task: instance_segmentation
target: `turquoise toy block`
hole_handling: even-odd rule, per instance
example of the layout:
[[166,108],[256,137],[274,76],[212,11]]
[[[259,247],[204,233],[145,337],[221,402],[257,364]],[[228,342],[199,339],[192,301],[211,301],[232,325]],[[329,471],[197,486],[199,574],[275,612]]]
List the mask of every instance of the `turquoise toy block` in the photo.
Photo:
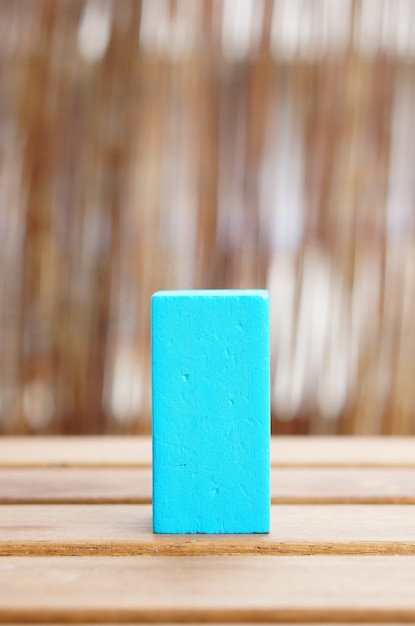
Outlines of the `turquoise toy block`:
[[153,468],[153,528],[155,533],[267,533],[270,528],[270,396],[269,293],[261,290],[213,290],[209,291],[167,291],[154,293],[152,300]]

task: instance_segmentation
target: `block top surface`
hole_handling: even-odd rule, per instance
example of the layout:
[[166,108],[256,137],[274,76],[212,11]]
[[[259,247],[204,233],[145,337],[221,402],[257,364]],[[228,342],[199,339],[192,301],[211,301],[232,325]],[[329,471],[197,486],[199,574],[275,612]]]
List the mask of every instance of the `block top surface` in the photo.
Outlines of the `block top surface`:
[[257,289],[239,290],[226,289],[222,290],[173,290],[159,291],[153,294],[152,298],[156,299],[161,298],[178,298],[183,297],[187,298],[210,297],[214,298],[225,297],[257,297],[265,299],[269,299],[269,292],[266,290]]

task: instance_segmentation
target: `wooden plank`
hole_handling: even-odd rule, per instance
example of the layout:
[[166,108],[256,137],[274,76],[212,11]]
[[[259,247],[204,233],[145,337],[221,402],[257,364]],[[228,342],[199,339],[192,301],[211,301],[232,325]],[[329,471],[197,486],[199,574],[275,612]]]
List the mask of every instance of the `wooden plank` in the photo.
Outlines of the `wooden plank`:
[[410,555],[415,554],[415,506],[382,506],[336,505],[296,506],[284,505],[272,507],[272,530],[270,534],[230,535],[155,535],[152,531],[152,516],[151,507],[147,505],[22,505],[0,507],[0,556],[25,555],[98,555],[102,556],[157,555],[191,556],[198,555],[268,555],[287,554],[310,555],[333,554],[403,554]]
[[[19,503],[50,503],[150,503],[152,497],[151,468],[85,468],[68,468],[0,469],[0,504]],[[404,469],[398,468],[383,469],[369,468],[301,468],[273,468],[271,475],[272,503],[277,504],[317,504],[322,503],[355,504],[415,504],[415,468]]]
[[0,439],[0,467],[64,467],[138,467],[151,465],[151,437],[91,436],[69,436],[67,437],[5,437]]
[[357,468],[353,467],[345,468],[325,468],[312,467],[308,468],[273,468],[271,476],[272,494],[272,501],[276,503],[321,504],[325,503],[338,504],[415,504],[415,469],[409,468]]
[[291,621],[415,621],[415,557],[399,556],[393,558],[381,556],[271,557],[258,557],[195,557],[190,559],[178,557],[122,557],[118,558],[70,557],[9,557],[0,559],[0,621],[69,621],[73,622],[98,621],[113,622],[142,621],[158,622],[175,621],[248,622]]
[[151,468],[120,468],[116,469],[102,468],[83,469],[70,467],[69,468],[0,469],[0,504],[25,504],[35,503],[40,504],[63,503],[71,504],[84,503],[136,503],[143,504],[152,502],[152,485]]
[[[4,437],[0,439],[0,467],[46,467],[50,466],[71,467],[139,467],[151,465],[151,437],[112,437],[108,436],[96,437]],[[368,437],[272,437],[271,450],[272,465],[278,467],[415,467],[415,438],[396,437],[392,438]]]
[[363,437],[339,436],[337,437],[304,437],[272,438],[271,449],[271,461],[273,466],[278,467],[328,467],[332,468],[341,467],[415,467],[415,437]]

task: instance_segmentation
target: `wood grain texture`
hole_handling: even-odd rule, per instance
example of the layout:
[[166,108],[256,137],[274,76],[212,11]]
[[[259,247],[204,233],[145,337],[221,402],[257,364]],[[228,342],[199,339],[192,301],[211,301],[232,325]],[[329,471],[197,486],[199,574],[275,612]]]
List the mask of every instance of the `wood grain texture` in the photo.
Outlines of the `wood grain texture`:
[[160,622],[173,621],[257,622],[280,621],[415,621],[415,558],[404,556],[394,557],[295,557],[266,557],[237,557],[226,559],[219,557],[182,558],[178,557],[122,557],[118,558],[70,557],[9,557],[0,559],[0,621],[98,621],[113,622],[142,621]]
[[[96,467],[134,467],[151,466],[151,437],[95,437],[3,437],[0,441],[0,467]],[[415,467],[415,438],[337,437],[274,437],[271,443],[271,464],[277,467]]]
[[354,503],[367,504],[415,504],[415,469],[409,468],[394,468],[349,467],[323,468],[318,467],[300,468],[281,468],[273,467],[271,474],[271,490],[273,503],[288,504],[292,503],[303,504],[350,504]]
[[152,507],[145,505],[30,505],[0,506],[0,556],[24,555],[28,556],[51,555],[73,556],[88,555],[108,556],[153,555],[189,556],[200,555],[307,555],[342,554],[368,555],[375,554],[415,554],[415,506],[318,506],[272,506],[272,530],[270,534],[260,535],[155,535],[152,531]]
[[[0,504],[37,503],[102,503],[150,503],[152,499],[152,486],[151,467],[114,469],[104,468],[48,467],[50,468],[16,468],[0,469]],[[387,469],[367,468],[281,468],[273,467],[271,473],[271,495],[273,504],[316,504],[331,503],[348,504],[352,503],[369,504],[415,504],[415,468],[391,468]]]
[[152,466],[151,437],[124,437],[88,436],[84,437],[68,436],[64,437],[5,437],[0,440],[0,467],[78,467],[106,467],[111,468]]
[[147,467],[137,468],[73,468],[48,467],[42,468],[23,469],[19,468],[0,469],[0,504],[36,503],[40,504],[61,503],[110,503],[114,504],[123,503],[151,503],[152,497],[152,481],[151,468]]
[[334,468],[339,467],[372,467],[376,468],[397,467],[415,467],[415,438],[406,437],[354,437],[350,436],[334,437],[328,436],[324,437],[273,437],[271,441],[271,462],[273,466]]

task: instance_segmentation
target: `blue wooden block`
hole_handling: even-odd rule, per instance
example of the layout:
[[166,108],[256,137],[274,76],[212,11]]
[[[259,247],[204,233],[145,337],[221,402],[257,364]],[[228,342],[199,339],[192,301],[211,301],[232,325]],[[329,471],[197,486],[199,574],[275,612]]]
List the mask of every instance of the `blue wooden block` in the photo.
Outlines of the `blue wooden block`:
[[261,290],[225,291],[168,291],[155,293],[152,298],[153,472],[153,528],[156,533],[264,533],[270,530],[270,380],[269,349],[269,293]]

